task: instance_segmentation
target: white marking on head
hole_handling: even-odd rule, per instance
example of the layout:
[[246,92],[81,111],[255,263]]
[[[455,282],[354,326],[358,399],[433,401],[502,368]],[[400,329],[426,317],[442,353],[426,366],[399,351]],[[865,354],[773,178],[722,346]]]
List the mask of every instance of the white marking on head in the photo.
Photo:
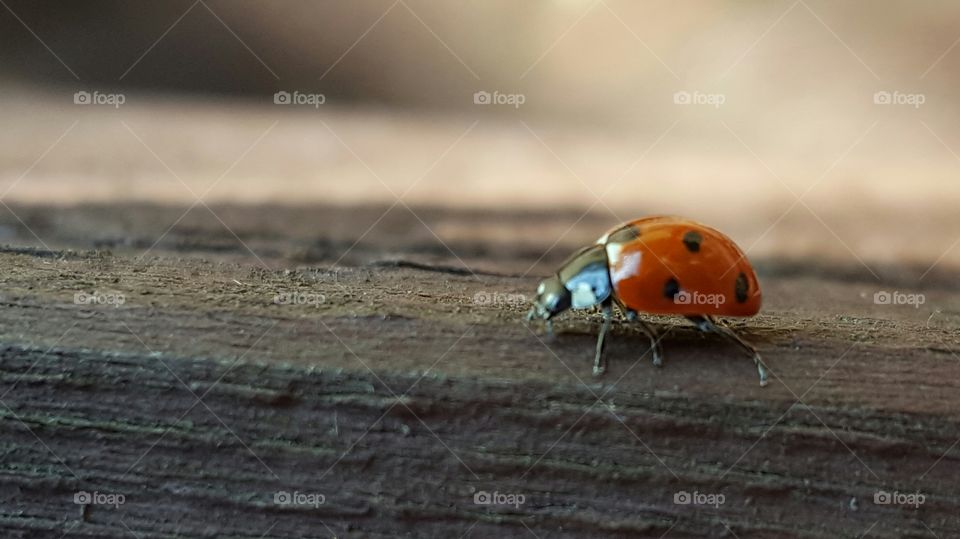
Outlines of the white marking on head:
[[615,283],[637,275],[638,274],[642,258],[642,252],[634,252],[626,255],[621,259],[618,259],[613,268],[612,275],[612,279]]
[[571,298],[571,306],[575,309],[579,309],[588,307],[598,304],[598,299],[589,283],[582,282],[572,291]]
[[623,247],[623,245],[619,243],[611,243],[604,246],[607,254],[608,261],[613,262],[618,260]]
[[540,295],[542,295],[544,293],[545,289],[545,284],[544,282],[540,282],[537,289],[537,294]]

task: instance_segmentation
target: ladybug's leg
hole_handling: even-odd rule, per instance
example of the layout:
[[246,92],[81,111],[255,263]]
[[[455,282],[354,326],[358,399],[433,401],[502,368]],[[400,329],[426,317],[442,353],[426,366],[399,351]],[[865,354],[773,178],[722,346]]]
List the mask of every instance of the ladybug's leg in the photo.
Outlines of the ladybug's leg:
[[662,366],[662,359],[663,355],[657,331],[653,326],[639,319],[637,312],[628,308],[617,300],[616,304],[628,322],[633,322],[637,323],[641,331],[647,336],[650,341],[650,348],[652,355],[653,364],[658,367]]
[[756,365],[760,379],[760,385],[763,386],[767,385],[767,369],[755,347],[743,339],[735,332],[730,328],[717,322],[711,317],[706,315],[698,317],[687,317],[692,321],[703,331],[717,333],[727,338],[739,346],[753,358]]
[[649,338],[651,345],[650,349],[652,354],[653,364],[658,367],[662,366],[662,348],[659,341],[656,329],[647,323],[639,319],[636,311],[627,308],[622,305],[618,304],[625,314],[626,320],[630,322],[637,322],[642,332]]
[[652,361],[654,365],[658,367],[662,366],[662,348],[658,338],[656,329],[651,326],[646,322],[638,320],[641,331],[649,338],[651,345]]
[[602,356],[605,344],[605,337],[612,325],[612,303],[606,302],[601,305],[601,309],[604,319],[597,341],[596,352],[593,370],[593,375],[600,375],[604,373],[606,368],[605,362],[603,361]]

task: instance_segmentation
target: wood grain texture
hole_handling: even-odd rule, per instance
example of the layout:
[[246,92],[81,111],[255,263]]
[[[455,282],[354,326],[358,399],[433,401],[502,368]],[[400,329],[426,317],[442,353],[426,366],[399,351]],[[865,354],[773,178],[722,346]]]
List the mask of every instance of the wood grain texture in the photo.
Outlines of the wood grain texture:
[[[913,282],[911,270],[890,268],[879,282],[855,269],[792,265],[763,259],[756,264],[767,304],[760,316],[734,323],[761,350],[774,375],[768,388],[759,388],[752,363],[732,347],[673,318],[648,319],[666,333],[664,367],[652,367],[643,335],[624,321],[616,324],[609,344],[610,370],[600,379],[589,374],[598,315],[584,312],[558,321],[558,338],[547,342],[540,328],[522,323],[535,275],[566,252],[536,260],[547,248],[464,241],[448,242],[461,259],[421,250],[386,235],[361,245],[349,267],[331,267],[345,246],[303,262],[303,246],[329,244],[282,234],[271,239],[240,233],[262,260],[236,249],[193,249],[187,256],[168,243],[144,259],[142,249],[119,241],[111,253],[66,237],[75,231],[58,228],[47,243],[75,250],[11,247],[0,252],[4,281],[0,318],[0,526],[5,537],[608,537],[950,537],[960,534],[960,462],[957,457],[960,298],[954,285],[934,272],[925,282],[922,308],[874,304],[872,294]],[[877,491],[924,494],[920,507],[874,503]],[[80,491],[124,495],[120,507],[74,504]],[[323,504],[295,506],[274,503],[277,492],[323,495]],[[77,305],[73,298],[78,293],[122,294],[122,305]],[[523,495],[522,505],[476,505],[477,492]],[[719,506],[674,503],[681,492],[724,496]],[[207,221],[185,235],[200,244],[216,236],[216,221]],[[128,239],[143,232],[145,219],[128,225]],[[155,210],[171,222],[181,209]]]

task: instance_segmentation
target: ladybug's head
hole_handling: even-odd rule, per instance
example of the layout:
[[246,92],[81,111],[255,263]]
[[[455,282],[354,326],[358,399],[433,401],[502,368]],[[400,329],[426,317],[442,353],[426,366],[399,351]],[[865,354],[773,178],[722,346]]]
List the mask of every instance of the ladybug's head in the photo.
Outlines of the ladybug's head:
[[537,295],[534,299],[534,304],[528,314],[527,319],[530,320],[537,318],[549,320],[556,315],[570,308],[572,299],[570,291],[566,287],[560,279],[558,275],[553,275],[540,282],[537,289]]
[[610,297],[613,288],[609,276],[606,252],[602,245],[593,245],[584,248],[572,255],[560,268],[557,273],[545,279],[539,284],[533,307],[527,316],[528,320],[538,318],[550,321],[554,316],[571,308],[582,309],[602,303]]

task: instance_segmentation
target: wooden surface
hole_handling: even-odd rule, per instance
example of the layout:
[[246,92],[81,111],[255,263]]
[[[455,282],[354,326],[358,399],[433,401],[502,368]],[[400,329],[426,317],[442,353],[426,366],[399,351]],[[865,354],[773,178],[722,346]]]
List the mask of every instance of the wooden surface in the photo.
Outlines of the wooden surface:
[[[394,213],[353,246],[384,208],[214,208],[232,231],[200,207],[153,246],[185,207],[14,208],[49,247],[13,247],[36,242],[10,217],[11,244],[0,252],[4,286],[0,314],[0,519],[4,537],[250,537],[950,537],[960,535],[960,461],[957,457],[960,295],[947,267],[918,278],[925,268],[878,266],[879,280],[862,267],[783,259],[755,260],[766,304],[757,318],[732,322],[763,354],[774,375],[768,388],[759,388],[752,363],[734,348],[673,318],[650,319],[666,333],[664,367],[651,365],[644,336],[624,321],[616,324],[608,349],[610,369],[601,379],[590,374],[598,314],[580,313],[558,320],[558,338],[548,341],[539,326],[521,321],[535,285],[582,237],[600,235],[610,218],[592,213],[552,250],[554,223],[573,223],[578,213],[459,214],[423,208],[424,222],[464,220],[498,222],[527,240],[449,235],[443,244],[408,213]],[[922,306],[876,305],[875,292],[924,293]],[[125,496],[120,507],[74,504],[80,491]],[[874,503],[880,491],[924,495],[919,507]],[[277,492],[323,495],[323,504],[295,506],[274,503]],[[475,504],[479,491],[524,497],[522,505]],[[123,296],[122,305],[77,305],[77,293]],[[716,506],[674,503],[685,491],[724,500]]]

